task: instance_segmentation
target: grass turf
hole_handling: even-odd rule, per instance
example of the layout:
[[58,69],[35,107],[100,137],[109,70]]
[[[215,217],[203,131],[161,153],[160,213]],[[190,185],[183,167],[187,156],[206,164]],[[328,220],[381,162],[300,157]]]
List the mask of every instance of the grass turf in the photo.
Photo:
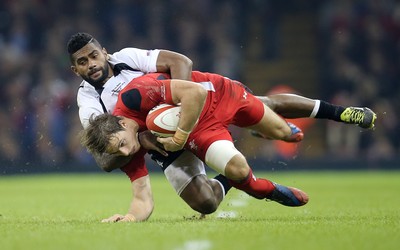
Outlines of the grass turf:
[[294,186],[306,191],[310,197],[310,203],[303,207],[295,208],[285,207],[273,202],[256,200],[237,190],[231,190],[217,212],[203,220],[194,219],[196,214],[176,195],[163,176],[156,174],[151,177],[156,207],[149,221],[142,223],[124,223],[104,224],[99,221],[116,213],[125,213],[129,205],[131,194],[130,183],[123,174],[40,175],[32,176],[14,176],[0,177],[0,249],[150,249],[197,250],[224,249],[393,249],[399,249],[400,239],[400,199],[398,193],[400,189],[400,172],[373,172],[258,172],[257,176],[263,176],[282,184]]

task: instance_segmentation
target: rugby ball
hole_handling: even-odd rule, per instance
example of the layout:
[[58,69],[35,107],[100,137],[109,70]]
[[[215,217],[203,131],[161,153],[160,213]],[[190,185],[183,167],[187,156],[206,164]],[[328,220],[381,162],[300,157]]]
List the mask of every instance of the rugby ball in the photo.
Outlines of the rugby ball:
[[161,137],[169,137],[173,136],[177,128],[181,113],[181,107],[167,104],[161,104],[151,109],[146,118],[146,125],[148,129],[155,135]]

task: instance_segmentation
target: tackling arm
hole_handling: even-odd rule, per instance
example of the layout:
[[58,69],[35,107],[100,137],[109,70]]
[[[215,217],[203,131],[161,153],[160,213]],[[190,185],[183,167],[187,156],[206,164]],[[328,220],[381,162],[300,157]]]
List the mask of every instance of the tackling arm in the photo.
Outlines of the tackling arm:
[[187,57],[181,54],[174,52],[166,50],[161,50],[158,56],[156,64],[157,68],[157,72],[170,73],[172,79],[176,79],[191,80],[192,66],[192,61]]

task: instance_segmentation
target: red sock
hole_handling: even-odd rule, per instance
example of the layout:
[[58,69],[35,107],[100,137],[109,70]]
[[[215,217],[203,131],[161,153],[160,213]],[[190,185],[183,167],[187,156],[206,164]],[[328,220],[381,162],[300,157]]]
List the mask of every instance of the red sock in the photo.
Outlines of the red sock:
[[246,179],[240,182],[236,182],[231,180],[229,180],[230,184],[234,187],[245,192],[251,196],[252,196],[258,199],[263,199],[275,189],[275,187],[272,182],[266,179],[258,178],[256,178],[253,174],[251,168],[249,174],[246,178]]

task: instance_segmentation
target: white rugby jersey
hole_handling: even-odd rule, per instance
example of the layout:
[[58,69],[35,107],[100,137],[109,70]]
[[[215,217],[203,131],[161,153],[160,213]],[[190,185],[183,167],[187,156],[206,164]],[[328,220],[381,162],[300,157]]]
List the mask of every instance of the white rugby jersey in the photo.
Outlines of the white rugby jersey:
[[[119,92],[133,79],[148,73],[157,71],[156,63],[160,50],[145,50],[134,48],[125,48],[110,55],[108,62],[113,66],[114,74],[103,86],[102,91],[96,90],[94,87],[84,80],[81,82],[77,95],[77,102],[79,109],[79,115],[81,123],[83,127],[87,127],[89,118],[93,115],[95,116],[107,112],[112,113],[115,107],[118,97]],[[100,91],[101,97],[99,94]]]

